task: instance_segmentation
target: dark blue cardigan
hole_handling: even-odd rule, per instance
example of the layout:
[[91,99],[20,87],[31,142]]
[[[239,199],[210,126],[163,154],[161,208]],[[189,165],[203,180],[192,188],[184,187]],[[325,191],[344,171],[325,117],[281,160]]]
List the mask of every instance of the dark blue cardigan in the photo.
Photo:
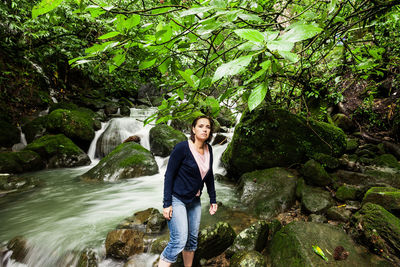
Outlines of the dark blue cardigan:
[[177,144],[172,151],[169,159],[164,181],[164,192],[163,207],[165,208],[172,205],[172,194],[186,204],[190,203],[195,198],[198,191],[203,189],[204,183],[206,183],[207,189],[210,199],[210,203],[216,203],[216,196],[214,182],[214,177],[212,168],[213,160],[212,147],[208,144],[210,156],[210,167],[204,179],[201,178],[200,171],[193,155],[190,150],[188,141],[184,141]]

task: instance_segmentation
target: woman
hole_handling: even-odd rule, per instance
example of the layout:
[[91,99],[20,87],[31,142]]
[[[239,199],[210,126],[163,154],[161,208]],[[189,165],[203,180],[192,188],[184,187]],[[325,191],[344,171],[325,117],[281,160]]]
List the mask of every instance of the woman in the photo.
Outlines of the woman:
[[210,205],[209,212],[212,216],[217,210],[216,198],[212,165],[213,159],[211,146],[207,143],[212,139],[213,125],[213,120],[206,116],[200,116],[194,120],[192,124],[190,140],[177,144],[171,154],[165,175],[164,186],[163,215],[168,221],[168,225],[170,233],[170,241],[160,256],[159,267],[169,266],[177,260],[178,254],[182,251],[184,266],[192,266],[195,251],[197,247],[197,238],[200,224],[201,210],[200,197],[205,182],[210,199]]

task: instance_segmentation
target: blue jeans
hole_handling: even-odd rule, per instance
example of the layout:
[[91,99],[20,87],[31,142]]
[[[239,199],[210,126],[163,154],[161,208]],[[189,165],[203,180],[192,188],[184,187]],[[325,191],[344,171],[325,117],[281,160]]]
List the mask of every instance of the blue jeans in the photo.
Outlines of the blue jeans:
[[197,241],[201,215],[201,207],[200,198],[195,198],[192,203],[185,204],[176,197],[172,196],[172,217],[170,221],[168,221],[168,225],[170,233],[170,240],[169,242],[161,254],[161,259],[167,262],[173,263],[176,262],[178,255],[182,250],[189,251],[195,251],[197,248]]

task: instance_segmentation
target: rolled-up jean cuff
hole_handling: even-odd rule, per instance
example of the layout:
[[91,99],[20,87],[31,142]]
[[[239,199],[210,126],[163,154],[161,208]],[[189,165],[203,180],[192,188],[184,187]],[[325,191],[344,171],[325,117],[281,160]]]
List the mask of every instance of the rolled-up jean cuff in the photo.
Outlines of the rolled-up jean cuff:
[[198,248],[196,247],[186,247],[185,246],[184,251],[193,252]]
[[162,254],[161,253],[160,258],[164,261],[170,263],[174,263],[177,261],[172,261],[168,259]]

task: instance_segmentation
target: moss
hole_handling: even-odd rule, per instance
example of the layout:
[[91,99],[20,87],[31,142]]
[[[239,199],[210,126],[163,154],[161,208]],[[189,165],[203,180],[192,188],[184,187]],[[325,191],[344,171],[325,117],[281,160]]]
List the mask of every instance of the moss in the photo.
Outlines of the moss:
[[365,194],[363,199],[363,203],[369,202],[381,205],[381,206],[390,211],[400,211],[400,189],[395,188],[391,187],[371,187]]
[[69,139],[63,134],[56,135],[46,135],[42,137],[27,145],[24,150],[29,150],[33,151],[46,158],[53,155],[58,154],[74,155],[82,153],[82,150],[78,147]]
[[400,169],[400,165],[397,160],[395,156],[391,154],[382,154],[384,155],[377,156],[373,161],[374,164],[380,166],[386,166],[388,167]]
[[356,150],[357,149],[359,144],[358,143],[358,139],[347,139],[346,142],[346,151],[352,152]]
[[357,186],[351,185],[343,185],[339,187],[336,192],[336,198],[342,201],[349,200],[357,200],[361,198],[362,192],[361,188]]
[[133,165],[135,165],[143,163],[147,160],[148,157],[144,156],[146,155],[139,154],[125,159],[120,162],[120,167],[127,167]]
[[39,170],[44,168],[44,164],[38,154],[32,151],[27,151],[23,151],[15,152],[4,152],[0,153],[0,173],[20,173],[30,171]]
[[175,145],[180,142],[187,140],[186,136],[181,132],[172,128],[172,127],[164,124],[160,124],[153,127],[150,131],[150,144],[151,150],[155,155],[165,157],[169,155],[172,151]]

